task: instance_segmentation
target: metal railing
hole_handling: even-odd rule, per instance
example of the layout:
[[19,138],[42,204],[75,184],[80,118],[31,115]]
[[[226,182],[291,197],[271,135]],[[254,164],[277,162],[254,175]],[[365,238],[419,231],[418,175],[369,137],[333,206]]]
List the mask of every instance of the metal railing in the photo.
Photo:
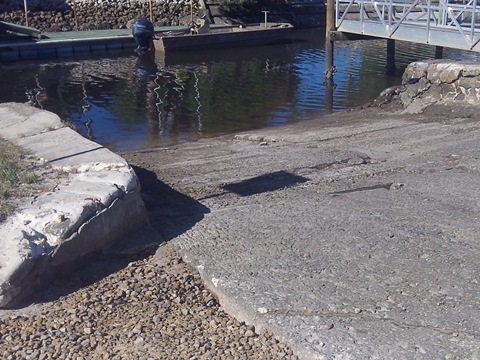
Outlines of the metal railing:
[[423,43],[462,49],[480,51],[480,4],[475,0],[394,0],[385,0],[381,1],[369,0],[336,0],[336,27],[339,31]]

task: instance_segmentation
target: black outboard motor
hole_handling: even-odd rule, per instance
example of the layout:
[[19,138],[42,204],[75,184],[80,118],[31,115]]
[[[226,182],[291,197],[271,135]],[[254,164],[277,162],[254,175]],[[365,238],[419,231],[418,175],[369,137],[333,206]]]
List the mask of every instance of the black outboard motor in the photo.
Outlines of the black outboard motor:
[[136,42],[137,46],[138,47],[134,50],[139,53],[148,51],[153,47],[154,28],[153,24],[147,19],[137,19],[133,25],[132,34]]

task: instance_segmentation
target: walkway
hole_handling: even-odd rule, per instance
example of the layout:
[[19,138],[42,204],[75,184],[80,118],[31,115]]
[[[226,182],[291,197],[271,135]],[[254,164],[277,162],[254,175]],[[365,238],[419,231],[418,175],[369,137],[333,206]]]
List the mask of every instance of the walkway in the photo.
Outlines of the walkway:
[[415,0],[411,1],[403,0],[385,0],[381,1],[367,0],[336,0],[336,24],[337,30],[342,32],[432,45],[467,50],[480,51],[480,6],[476,0]]

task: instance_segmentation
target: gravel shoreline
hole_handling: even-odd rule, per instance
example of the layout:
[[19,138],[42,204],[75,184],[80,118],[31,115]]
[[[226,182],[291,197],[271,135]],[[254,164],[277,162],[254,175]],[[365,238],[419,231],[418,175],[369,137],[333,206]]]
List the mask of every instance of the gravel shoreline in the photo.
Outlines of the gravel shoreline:
[[139,259],[121,257],[101,259],[76,274],[72,280],[59,280],[34,299],[36,303],[18,310],[5,310],[0,313],[0,354],[3,359],[211,359],[298,359],[286,345],[280,342],[269,332],[257,334],[254,327],[238,321],[224,312],[216,299],[204,286],[198,273],[182,260],[175,248],[165,243],[156,253]]

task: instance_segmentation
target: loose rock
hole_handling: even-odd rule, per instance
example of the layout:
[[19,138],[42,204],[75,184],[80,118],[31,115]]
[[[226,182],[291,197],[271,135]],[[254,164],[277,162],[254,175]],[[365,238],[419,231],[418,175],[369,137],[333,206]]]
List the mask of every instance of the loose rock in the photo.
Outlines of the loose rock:
[[46,290],[35,299],[40,303],[17,310],[5,310],[0,313],[0,357],[6,359],[33,358],[37,359],[62,358],[91,359],[130,359],[134,358],[165,359],[177,358],[242,359],[298,359],[286,345],[277,341],[271,333],[255,334],[254,328],[236,320],[224,312],[216,299],[204,288],[200,276],[186,264],[172,247],[166,245],[162,255],[168,258],[156,261],[154,256],[127,262],[123,259],[106,259],[96,263],[75,276],[73,280],[60,280],[51,288]]

